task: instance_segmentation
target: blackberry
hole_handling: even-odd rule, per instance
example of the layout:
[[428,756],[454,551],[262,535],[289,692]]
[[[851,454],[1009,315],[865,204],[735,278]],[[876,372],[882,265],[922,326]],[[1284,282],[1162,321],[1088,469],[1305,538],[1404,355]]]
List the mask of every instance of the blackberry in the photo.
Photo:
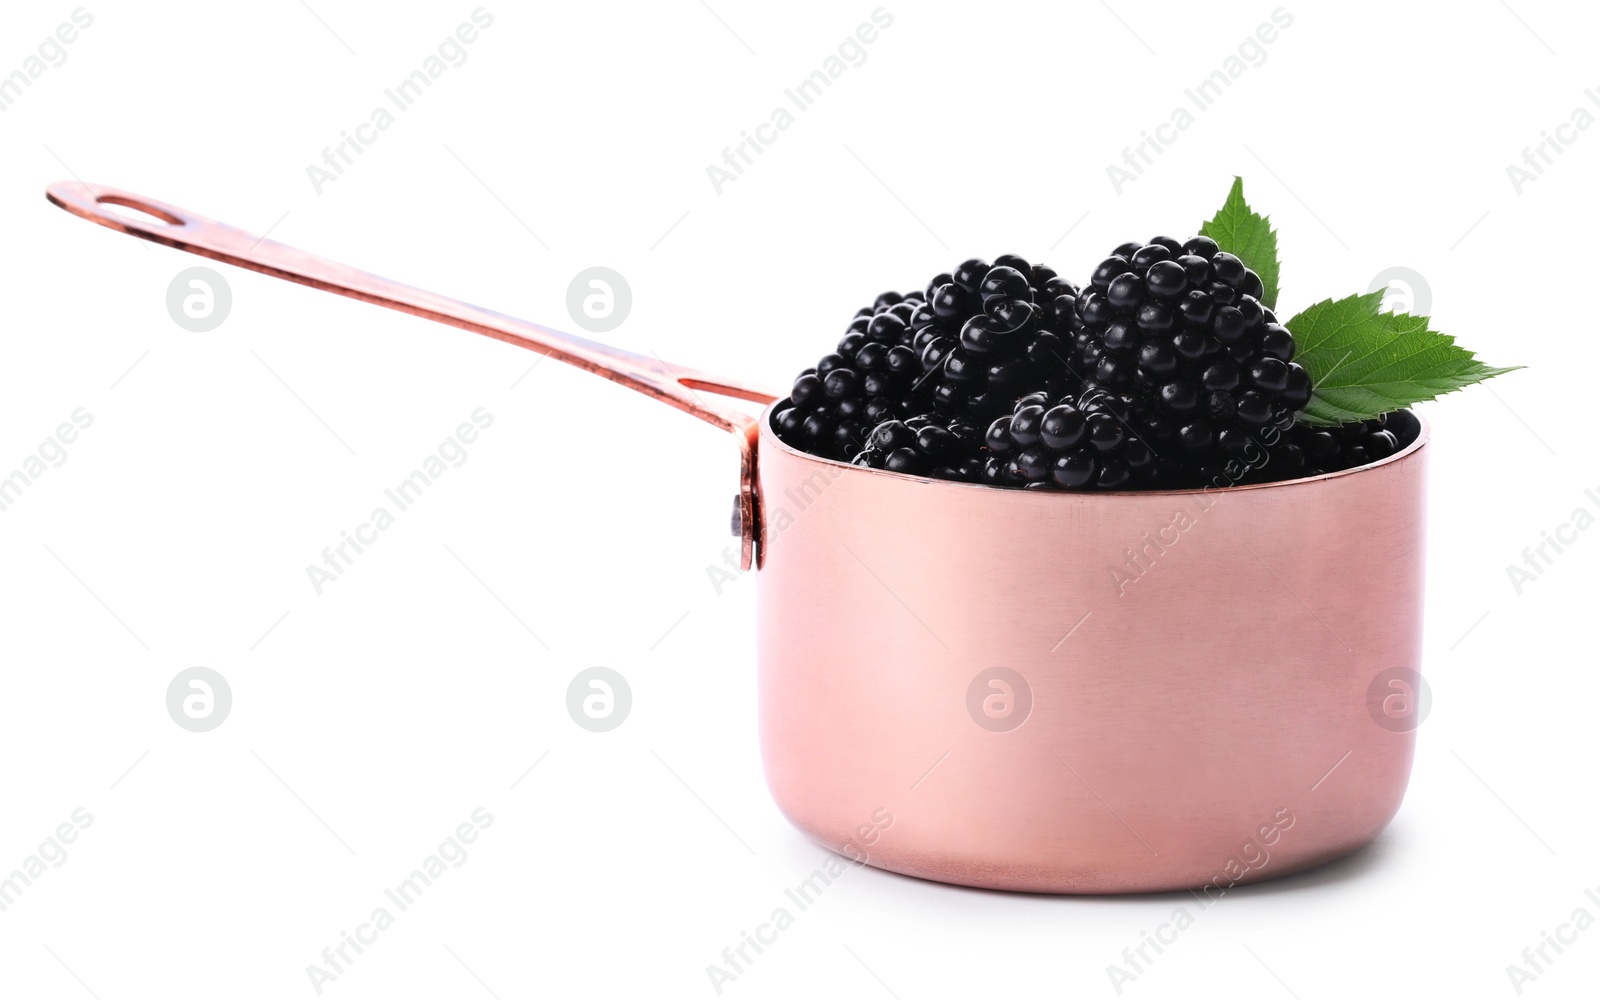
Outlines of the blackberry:
[[803,451],[848,461],[863,451],[867,432],[886,420],[933,414],[948,422],[964,419],[980,425],[1009,409],[1020,394],[1064,383],[1067,375],[1067,343],[1055,330],[1069,329],[1079,289],[1048,267],[1005,254],[992,264],[974,257],[935,277],[922,292],[886,292],[858,311],[834,351],[800,374],[773,420],[779,438]]
[[1182,243],[1167,237],[1119,246],[1094,269],[1088,286],[1076,300],[1071,357],[1072,371],[1088,385],[1126,399],[1131,429],[1152,449],[1169,459],[1169,486],[1202,479],[1214,466],[1240,458],[1256,437],[1288,430],[1312,393],[1308,374],[1292,360],[1296,349],[1292,335],[1259,300],[1264,288],[1260,277],[1206,236],[1196,236]]
[[983,468],[982,437],[978,427],[963,418],[950,419],[930,412],[902,420],[890,419],[875,426],[867,438],[865,448],[852,458],[853,464],[905,473],[959,481],[978,482]]
[[923,291],[881,293],[871,306],[860,308],[833,351],[820,359],[815,367],[803,370],[792,385],[789,399],[775,413],[773,426],[780,439],[806,452],[846,461],[861,450],[872,427],[888,418],[909,416],[919,411],[910,402],[911,390],[922,373],[920,359],[910,346],[917,330],[931,322],[932,314]]
[[1134,433],[1128,422],[1131,401],[1094,387],[1075,394],[1055,395],[1045,390],[1018,398],[1011,414],[991,421],[983,440],[988,453],[982,481],[996,485],[1075,490],[1112,490],[1159,485],[1164,471],[1154,451]]
[[1350,469],[1386,458],[1411,444],[1420,432],[1420,423],[1410,409],[1401,409],[1369,420],[1324,427],[1297,425],[1286,433],[1281,444],[1269,450],[1268,461],[1248,479],[1252,482],[1267,482],[1318,475]]
[[1009,410],[1016,397],[1066,375],[1066,362],[1062,339],[1053,328],[1066,329],[1078,289],[1044,265],[1035,265],[1016,255],[1002,255],[992,264],[977,258],[962,262],[948,273],[935,277],[926,294],[934,320],[920,329],[912,345],[918,351],[924,373],[917,388],[940,414],[983,422]]

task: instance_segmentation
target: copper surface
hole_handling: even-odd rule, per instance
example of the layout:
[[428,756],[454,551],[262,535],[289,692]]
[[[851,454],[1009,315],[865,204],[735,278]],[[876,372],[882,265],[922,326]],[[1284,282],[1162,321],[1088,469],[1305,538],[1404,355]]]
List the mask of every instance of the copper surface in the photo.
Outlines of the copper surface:
[[[1233,885],[1289,874],[1347,854],[1376,837],[1400,806],[1413,757],[1414,726],[1386,724],[1373,706],[1395,669],[1420,671],[1426,432],[1399,454],[1353,471],[1282,483],[1204,491],[1099,494],[1027,492],[907,477],[801,454],[773,436],[770,409],[759,420],[697,396],[697,389],[768,402],[770,393],[564,334],[357,271],[127,192],[69,182],[50,187],[51,202],[120,232],[498,338],[598,373],[737,434],[743,475],[737,517],[746,565],[759,556],[757,668],[762,755],[773,798],[796,826],[825,847],[895,872],[978,887],[1057,893],[1103,893],[1195,889],[1214,899]],[[103,202],[137,208],[166,221],[148,224],[105,212]]]
[[[188,252],[502,340],[590,371],[689,413],[735,435],[741,451],[742,562],[747,570],[753,564],[756,526],[753,487],[756,438],[754,418],[736,408],[705,397],[705,392],[770,404],[777,396],[742,380],[723,378],[599,343],[413,287],[307,253],[159,201],[107,186],[65,180],[48,186],[47,199],[68,212],[111,229]],[[144,212],[161,221],[148,221],[106,210],[108,204]]]
[[[1028,492],[915,478],[844,465],[798,452],[778,441],[763,422],[759,479],[764,539],[758,595],[759,730],[768,784],[785,816],[820,844],[888,870],[963,885],[1052,893],[1107,893],[1226,887],[1299,871],[1346,854],[1376,837],[1401,803],[1412,760],[1415,732],[1386,729],[1372,714],[1370,693],[1386,668],[1420,669],[1426,432],[1400,454],[1362,469],[1292,482],[1200,492],[1093,494]],[[967,706],[975,676],[993,667],[1019,674],[1033,702],[1020,725],[1006,732],[984,728]]]

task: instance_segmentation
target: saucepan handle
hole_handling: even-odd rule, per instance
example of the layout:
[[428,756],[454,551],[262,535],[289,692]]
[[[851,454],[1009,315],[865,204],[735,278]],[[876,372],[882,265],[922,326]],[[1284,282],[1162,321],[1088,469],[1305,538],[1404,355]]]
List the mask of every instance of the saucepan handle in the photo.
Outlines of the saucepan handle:
[[[741,380],[724,378],[668,364],[665,360],[615,348],[387,279],[276,242],[144,196],[102,185],[63,180],[49,186],[46,197],[54,204],[79,217],[126,234],[244,268],[489,336],[582,368],[675,407],[736,435],[741,450],[741,485],[739,503],[744,567],[752,565],[756,530],[755,493],[756,421],[738,408],[706,398],[703,392],[766,404],[778,397]],[[151,217],[148,221],[108,210],[107,205],[132,209]]]

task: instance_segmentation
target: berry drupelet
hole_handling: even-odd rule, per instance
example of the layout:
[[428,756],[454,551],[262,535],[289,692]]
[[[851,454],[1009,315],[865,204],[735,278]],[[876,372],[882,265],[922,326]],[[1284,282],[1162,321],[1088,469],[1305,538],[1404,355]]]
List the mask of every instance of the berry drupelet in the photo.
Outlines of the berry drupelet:
[[1312,387],[1307,373],[1294,361],[1294,337],[1259,300],[1264,287],[1258,275],[1207,237],[1197,236],[1181,243],[1166,237],[1119,246],[1097,266],[1076,304],[1072,359],[1074,372],[1087,383],[1128,400],[1131,429],[1175,469],[1181,466],[1190,480],[1203,479],[1213,467],[1244,455],[1253,439],[1270,430],[1286,431],[1309,400]]

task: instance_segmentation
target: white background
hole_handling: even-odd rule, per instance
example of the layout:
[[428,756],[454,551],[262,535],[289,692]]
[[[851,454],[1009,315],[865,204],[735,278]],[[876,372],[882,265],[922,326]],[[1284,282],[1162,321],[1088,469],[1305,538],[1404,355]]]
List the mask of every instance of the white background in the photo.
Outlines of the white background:
[[[613,267],[630,281],[635,305],[610,342],[778,385],[829,348],[857,306],[972,256],[1016,252],[1079,276],[1122,240],[1193,233],[1238,173],[1281,231],[1284,311],[1362,290],[1389,266],[1423,275],[1438,325],[1492,362],[1530,368],[1422,408],[1434,423],[1425,669],[1434,696],[1405,807],[1372,847],[1326,869],[1229,893],[1123,994],[1150,997],[1516,996],[1505,969],[1600,887],[1595,797],[1597,531],[1586,533],[1518,596],[1505,570],[1600,490],[1591,409],[1599,356],[1592,299],[1600,128],[1586,130],[1520,194],[1505,169],[1590,99],[1599,15],[1558,2],[1290,4],[1293,25],[1136,180],[1116,192],[1105,170],[1269,18],[1275,4],[898,4],[890,28],[740,179],[716,193],[705,171],[871,16],[873,1],[489,5],[494,25],[336,181],[317,193],[305,172],[468,17],[476,4],[318,0],[238,4],[93,3],[93,24],[0,117],[0,247],[7,307],[0,379],[0,475],[10,474],[79,406],[95,422],[0,518],[3,692],[0,875],[24,859],[80,806],[94,822],[0,917],[0,994],[22,997],[314,997],[306,971],[480,805],[495,819],[453,868],[323,992],[339,997],[716,996],[705,969],[771,912],[824,854],[783,821],[763,788],[754,726],[752,577],[715,591],[706,567],[722,565],[736,451],[715,430],[585,374],[497,343],[226,267],[233,312],[211,333],[182,330],[166,312],[168,282],[199,259],[94,228],[46,205],[44,185],[74,176],[154,195],[281,241],[491,307],[570,328],[565,288],[583,267]],[[969,891],[861,869],[831,888],[723,995],[815,997],[1116,996],[1105,969],[1188,897],[1058,898]],[[479,406],[495,421],[441,480],[319,597],[305,570]],[[634,691],[632,715],[613,733],[583,732],[564,709],[572,675],[596,664],[622,671]],[[197,664],[227,677],[235,704],[214,732],[185,732],[165,711],[168,681]],[[0,12],[0,75],[19,68],[75,6],[29,0]],[[1589,997],[1600,974],[1600,927],[1585,932],[1525,994]]]

